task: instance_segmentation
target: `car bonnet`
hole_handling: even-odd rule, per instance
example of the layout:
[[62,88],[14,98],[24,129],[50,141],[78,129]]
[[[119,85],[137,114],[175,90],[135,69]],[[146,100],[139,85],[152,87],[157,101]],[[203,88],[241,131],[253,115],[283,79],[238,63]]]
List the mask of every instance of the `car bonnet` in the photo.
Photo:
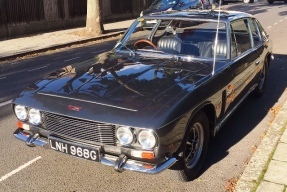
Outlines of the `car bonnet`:
[[113,54],[107,56],[103,54],[99,57],[105,57],[104,61],[99,61],[102,59],[91,59],[81,63],[66,67],[57,72],[52,74],[48,78],[52,80],[47,84],[38,90],[38,94],[77,100],[99,104],[133,111],[137,111],[150,103],[161,100],[168,95],[164,100],[172,99],[176,95],[181,92],[189,89],[200,79],[205,76],[198,73],[208,66],[199,62],[180,62],[175,60],[139,58],[132,58],[124,57]]

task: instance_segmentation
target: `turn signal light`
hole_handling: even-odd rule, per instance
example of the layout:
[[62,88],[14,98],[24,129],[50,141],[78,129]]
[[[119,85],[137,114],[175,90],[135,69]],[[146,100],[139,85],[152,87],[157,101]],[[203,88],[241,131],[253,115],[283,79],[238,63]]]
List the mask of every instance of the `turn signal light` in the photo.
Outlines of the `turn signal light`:
[[143,164],[145,165],[141,166],[147,169],[152,169],[156,167],[152,165]]
[[145,159],[153,159],[154,157],[154,152],[148,151],[140,151],[132,150],[131,153],[132,156]]
[[21,128],[26,130],[30,130],[30,126],[29,125],[19,121],[17,123],[18,128]]
[[147,159],[153,159],[154,157],[154,153],[152,152],[142,152],[142,158]]

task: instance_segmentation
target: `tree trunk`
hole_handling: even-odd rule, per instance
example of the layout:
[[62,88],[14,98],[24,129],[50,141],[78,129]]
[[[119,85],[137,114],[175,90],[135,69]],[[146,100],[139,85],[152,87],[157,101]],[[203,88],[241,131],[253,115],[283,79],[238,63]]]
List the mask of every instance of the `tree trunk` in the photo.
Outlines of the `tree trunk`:
[[87,32],[98,34],[102,34],[104,33],[104,29],[102,21],[102,15],[101,11],[102,5],[101,7],[102,1],[103,0],[87,0],[87,13],[86,24],[86,28]]

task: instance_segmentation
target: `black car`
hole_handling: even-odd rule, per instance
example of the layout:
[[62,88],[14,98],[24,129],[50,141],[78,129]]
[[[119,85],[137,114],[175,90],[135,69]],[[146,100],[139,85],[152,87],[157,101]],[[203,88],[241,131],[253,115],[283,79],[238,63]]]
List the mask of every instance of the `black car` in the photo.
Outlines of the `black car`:
[[254,3],[254,0],[215,0],[215,1],[217,4],[226,5],[230,2],[237,2],[250,3]]
[[287,0],[267,0],[267,1],[269,4],[273,4],[274,2],[275,1],[284,1],[285,5],[287,2]]
[[[129,170],[153,174],[158,173],[173,166],[177,171],[179,178],[189,181],[195,179],[199,174],[208,150],[210,138],[215,136],[229,116],[249,94],[255,97],[260,97],[264,91],[267,72],[272,56],[272,42],[269,37],[256,18],[246,13],[222,11],[190,11],[170,11],[148,15],[138,18],[131,26],[113,50],[98,55],[88,60],[70,65],[55,72],[28,87],[18,98],[13,101],[13,109],[18,119],[18,127],[14,133],[15,137],[23,141],[29,146],[40,146],[64,153],[76,157],[112,166],[117,171]],[[143,20],[156,20],[152,30],[143,30],[141,24]],[[160,28],[162,22],[169,23],[164,29]]]
[[[149,7],[141,12],[140,16],[141,16],[153,13],[158,12],[169,10],[177,10],[194,9],[198,9],[202,7],[202,1],[200,0],[155,0]],[[145,28],[152,28],[157,21],[155,20],[148,20],[150,21],[146,21],[142,22],[142,26]]]

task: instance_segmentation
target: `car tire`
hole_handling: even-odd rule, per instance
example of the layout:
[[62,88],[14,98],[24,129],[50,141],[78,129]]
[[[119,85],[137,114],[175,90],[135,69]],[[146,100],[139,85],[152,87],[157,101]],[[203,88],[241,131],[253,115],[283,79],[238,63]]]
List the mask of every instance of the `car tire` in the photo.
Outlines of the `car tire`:
[[207,117],[203,111],[200,111],[193,117],[189,125],[190,125],[188,129],[186,134],[186,138],[184,139],[181,147],[181,151],[179,159],[176,165],[178,170],[176,172],[177,177],[181,181],[190,181],[196,179],[199,175],[201,171],[207,153],[210,135],[209,130],[209,122]]
[[256,98],[258,98],[262,96],[264,92],[266,84],[267,77],[268,61],[266,58],[263,66],[263,67],[260,72],[259,77],[258,84],[254,90],[253,92],[253,96]]
[[267,0],[267,1],[269,4],[273,4],[274,2],[274,0]]
[[284,3],[287,4],[287,0],[284,0]]
[[250,0],[250,3],[254,3],[254,0]]

